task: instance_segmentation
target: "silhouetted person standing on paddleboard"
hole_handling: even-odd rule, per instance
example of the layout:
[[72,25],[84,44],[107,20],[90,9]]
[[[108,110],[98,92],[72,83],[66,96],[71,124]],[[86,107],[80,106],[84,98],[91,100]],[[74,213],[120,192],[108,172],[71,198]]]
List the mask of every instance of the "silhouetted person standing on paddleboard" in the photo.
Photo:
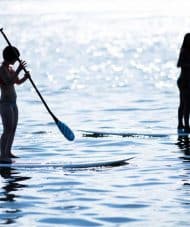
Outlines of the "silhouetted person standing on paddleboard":
[[3,51],[3,61],[0,67],[0,87],[1,91],[0,106],[0,113],[2,121],[3,127],[3,133],[1,137],[0,144],[0,163],[12,163],[11,159],[16,157],[11,153],[11,149],[17,125],[18,119],[18,111],[16,101],[17,96],[15,89],[14,84],[21,84],[26,81],[30,77],[29,73],[25,73],[25,75],[20,79],[18,76],[19,74],[26,65],[26,61],[22,61],[19,65],[15,71],[11,66],[15,64],[20,54],[16,47],[7,46]]
[[187,33],[184,37],[184,39],[181,48],[178,61],[176,66],[181,68],[181,72],[179,77],[177,81],[177,83],[179,90],[180,101],[178,111],[178,132],[183,132],[190,133],[189,119],[190,113],[190,33]]

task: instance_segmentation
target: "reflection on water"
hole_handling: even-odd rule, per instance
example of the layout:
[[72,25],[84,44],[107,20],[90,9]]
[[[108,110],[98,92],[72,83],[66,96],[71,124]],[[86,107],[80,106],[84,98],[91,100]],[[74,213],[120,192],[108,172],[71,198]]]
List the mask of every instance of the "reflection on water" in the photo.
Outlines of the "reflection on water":
[[8,224],[15,223],[16,221],[22,213],[21,209],[16,207],[13,205],[16,201],[19,196],[15,193],[22,188],[24,188],[28,186],[22,182],[31,178],[30,177],[26,177],[20,176],[20,173],[19,173],[15,170],[11,168],[0,168],[0,174],[3,180],[3,182],[0,195],[0,221],[1,224]]
[[[182,186],[182,188],[181,193],[178,198],[178,200],[183,208],[185,207],[189,208],[190,202],[189,198],[190,196],[190,187],[189,189],[190,183],[190,145],[190,140],[189,136],[180,136],[179,138],[178,136],[178,140],[177,144],[180,149],[183,153],[183,156],[180,156],[181,161],[182,159],[183,166],[179,168],[180,176],[183,188]],[[186,224],[183,225],[186,226]]]
[[[179,135],[177,144],[181,151],[183,151],[185,155],[190,155],[190,138],[187,136],[180,136]],[[187,158],[186,156],[185,160]],[[190,161],[190,156],[189,159]]]
[[[35,0],[22,1],[18,0],[12,1],[0,1],[1,25],[10,39],[20,50],[22,59],[27,61],[34,81],[53,112],[73,129],[125,132],[129,131],[151,133],[167,131],[172,133],[176,128],[175,123],[178,98],[176,82],[179,73],[176,68],[176,62],[184,32],[189,31],[189,16],[183,17],[173,14],[170,6],[175,5],[178,12],[182,15],[181,3],[177,5],[170,1],[143,1],[143,8],[148,10],[148,15],[137,10],[133,15],[131,7],[131,1],[122,1],[129,5],[126,12],[121,1],[110,1],[105,0],[95,1],[79,0],[76,5],[74,0],[64,1],[64,7],[60,7],[60,0],[50,1],[40,1],[38,5]],[[10,169],[1,171],[0,182],[0,225],[11,223],[15,226],[119,226],[153,226],[181,226],[183,220],[184,226],[189,226],[190,220],[189,206],[184,206],[189,199],[188,187],[183,187],[182,183],[189,183],[189,172],[190,161],[183,158],[189,156],[189,142],[186,138],[180,138],[176,146],[176,136],[157,138],[99,137],[95,139],[91,137],[83,137],[78,133],[75,143],[69,143],[61,136],[33,90],[30,83],[26,82],[23,86],[17,86],[20,119],[14,145],[15,154],[27,160],[48,162],[52,160],[62,160],[70,162],[115,159],[119,157],[136,157],[130,165],[98,171],[65,172],[61,169],[36,170],[21,172]],[[171,16],[163,16],[164,11],[159,15],[158,7],[163,7]],[[134,0],[132,4],[142,9],[142,1]],[[71,4],[77,8],[77,13],[73,8],[69,11],[66,3]],[[0,49],[2,50],[6,44],[1,36]],[[114,5],[113,11],[108,12],[106,8]],[[152,3],[157,15],[150,9]],[[122,8],[122,12],[117,11],[114,6]],[[33,175],[29,181],[24,177]],[[189,9],[187,5],[182,8]]]

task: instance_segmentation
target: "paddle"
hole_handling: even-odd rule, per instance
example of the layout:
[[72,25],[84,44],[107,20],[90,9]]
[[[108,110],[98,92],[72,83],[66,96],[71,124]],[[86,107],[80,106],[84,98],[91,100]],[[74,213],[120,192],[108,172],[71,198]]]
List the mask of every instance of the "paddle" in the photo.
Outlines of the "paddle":
[[[29,79],[33,87],[37,93],[40,98],[42,102],[46,108],[49,114],[51,115],[55,122],[57,126],[61,132],[69,141],[73,141],[75,137],[73,132],[72,131],[66,124],[62,122],[56,117],[55,116],[50,109],[42,96],[34,83],[31,77],[29,77]],[[8,45],[12,47],[12,46],[6,35],[3,30],[3,28],[0,28],[0,31],[3,36],[8,44]],[[20,64],[21,62],[21,61],[19,57],[17,55],[17,59]],[[27,73],[28,73],[28,72],[24,66],[23,68],[24,72]]]

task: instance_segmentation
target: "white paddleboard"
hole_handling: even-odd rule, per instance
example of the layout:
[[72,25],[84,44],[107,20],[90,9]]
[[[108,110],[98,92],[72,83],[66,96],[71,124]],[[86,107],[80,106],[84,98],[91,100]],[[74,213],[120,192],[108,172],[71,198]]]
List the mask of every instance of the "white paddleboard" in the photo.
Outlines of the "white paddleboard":
[[85,169],[90,168],[109,167],[113,167],[120,166],[128,164],[129,159],[133,159],[133,157],[131,158],[124,159],[109,161],[92,162],[86,163],[65,163],[47,162],[31,162],[33,161],[23,162],[19,161],[19,160],[9,164],[0,163],[0,168],[40,168],[47,168],[51,167],[55,168],[72,169]]
[[113,136],[130,137],[158,137],[158,138],[162,137],[179,136],[183,137],[188,136],[190,135],[190,133],[181,132],[177,133],[144,133],[126,132],[115,132],[97,131],[79,130],[83,135],[85,137],[92,137],[96,138],[101,137]]

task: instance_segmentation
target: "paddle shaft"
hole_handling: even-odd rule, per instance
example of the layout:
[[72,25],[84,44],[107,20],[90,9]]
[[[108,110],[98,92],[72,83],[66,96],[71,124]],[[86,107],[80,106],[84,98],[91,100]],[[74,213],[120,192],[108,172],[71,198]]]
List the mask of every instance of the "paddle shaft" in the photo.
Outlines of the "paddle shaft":
[[[41,94],[37,88],[31,77],[29,77],[29,79],[33,87],[37,93],[41,100],[44,105],[49,113],[55,121],[57,124],[58,120],[52,112],[45,101]],[[3,30],[3,28],[1,28],[0,31],[8,44],[8,45],[12,47],[12,45],[6,35]],[[21,63],[22,63],[22,62],[18,56],[19,55],[16,55],[17,57],[18,62]],[[24,66],[23,68],[24,72],[27,73],[28,73],[28,72]]]

